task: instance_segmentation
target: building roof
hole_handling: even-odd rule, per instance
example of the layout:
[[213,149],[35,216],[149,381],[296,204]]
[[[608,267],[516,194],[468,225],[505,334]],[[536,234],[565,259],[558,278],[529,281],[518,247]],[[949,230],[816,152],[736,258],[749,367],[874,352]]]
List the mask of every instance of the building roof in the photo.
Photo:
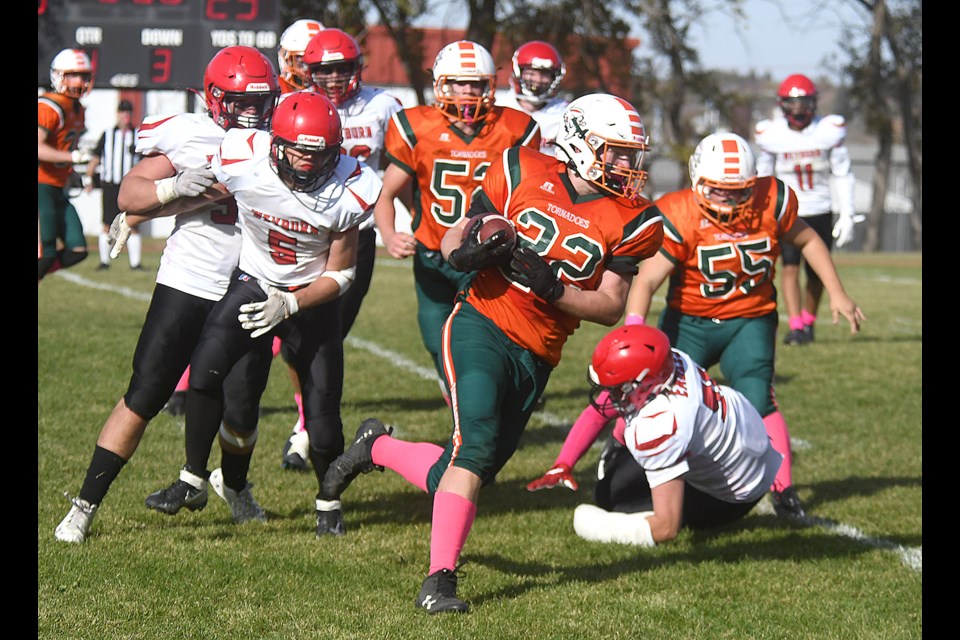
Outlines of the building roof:
[[[359,42],[364,55],[363,82],[379,86],[409,86],[410,81],[398,54],[396,44],[384,25],[372,25]],[[615,74],[612,69],[625,68],[629,70],[630,61],[599,60],[600,78],[577,58],[564,56],[567,74],[560,88],[570,90],[576,85],[581,85],[597,90],[602,89],[618,95],[627,95],[629,91],[629,73]],[[423,40],[423,60],[427,79],[437,53],[447,44],[467,37],[464,29],[443,28],[421,28]],[[496,34],[491,51],[498,68],[497,88],[508,89],[512,65],[513,45],[500,34]],[[630,38],[625,41],[627,50],[631,52],[641,44],[638,39]],[[581,83],[574,82],[574,78],[584,79]],[[578,47],[572,46],[567,50],[574,50]]]

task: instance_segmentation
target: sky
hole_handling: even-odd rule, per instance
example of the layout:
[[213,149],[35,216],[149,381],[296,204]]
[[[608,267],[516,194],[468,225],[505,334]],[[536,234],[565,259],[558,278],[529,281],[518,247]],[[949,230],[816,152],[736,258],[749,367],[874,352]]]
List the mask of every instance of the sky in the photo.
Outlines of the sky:
[[[814,79],[827,77],[838,83],[838,75],[823,64],[824,60],[843,57],[839,47],[843,24],[863,24],[862,10],[857,10],[852,0],[810,1],[793,2],[789,0],[745,0],[744,5],[747,20],[738,33],[731,19],[718,12],[711,14],[701,22],[707,26],[692,29],[691,34],[705,69],[732,70],[747,73],[752,70],[759,75],[768,73],[776,79],[795,73],[802,73]],[[467,18],[464,3],[457,0],[438,0],[435,10],[416,23],[421,26],[465,26]],[[639,26],[633,36],[645,38]]]
[[769,73],[773,78],[783,78],[794,73],[801,73],[812,78],[826,76],[838,82],[838,76],[830,66],[839,67],[845,57],[840,48],[843,25],[864,25],[864,15],[855,8],[850,0],[836,0],[817,9],[818,2],[778,2],[774,0],[746,0],[745,6],[748,19],[738,36],[732,20],[717,14],[710,20],[711,26],[691,31],[704,67],[721,70],[754,71],[759,74]]

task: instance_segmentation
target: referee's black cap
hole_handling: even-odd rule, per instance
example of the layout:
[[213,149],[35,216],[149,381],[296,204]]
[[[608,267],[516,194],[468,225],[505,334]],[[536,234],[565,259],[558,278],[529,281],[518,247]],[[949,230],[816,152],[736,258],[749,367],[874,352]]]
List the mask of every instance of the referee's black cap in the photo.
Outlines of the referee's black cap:
[[118,111],[128,111],[133,112],[133,106],[131,102],[127,100],[121,100],[118,107]]

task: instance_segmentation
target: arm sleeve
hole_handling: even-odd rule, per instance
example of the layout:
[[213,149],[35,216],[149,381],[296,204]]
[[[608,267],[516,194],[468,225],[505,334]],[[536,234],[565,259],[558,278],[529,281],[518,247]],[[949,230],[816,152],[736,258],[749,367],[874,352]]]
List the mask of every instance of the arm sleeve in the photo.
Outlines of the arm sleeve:
[[830,155],[830,161],[832,176],[832,186],[833,208],[840,216],[853,216],[855,212],[855,178],[851,170],[851,159],[846,146],[841,144],[831,150]]

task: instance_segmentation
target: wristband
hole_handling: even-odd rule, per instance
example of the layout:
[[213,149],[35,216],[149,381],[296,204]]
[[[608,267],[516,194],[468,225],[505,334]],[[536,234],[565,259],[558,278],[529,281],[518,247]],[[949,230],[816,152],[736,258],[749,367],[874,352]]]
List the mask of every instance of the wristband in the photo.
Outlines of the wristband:
[[82,175],[81,180],[83,187],[93,186],[93,177],[89,175]]
[[162,206],[174,200],[178,197],[176,191],[176,176],[155,181],[157,198]]
[[645,324],[645,316],[637,314],[627,313],[625,321],[625,326],[640,325]]
[[338,271],[325,271],[321,273],[321,277],[326,277],[335,281],[339,288],[339,295],[343,295],[352,284],[355,278],[356,270],[355,266],[350,268]]

